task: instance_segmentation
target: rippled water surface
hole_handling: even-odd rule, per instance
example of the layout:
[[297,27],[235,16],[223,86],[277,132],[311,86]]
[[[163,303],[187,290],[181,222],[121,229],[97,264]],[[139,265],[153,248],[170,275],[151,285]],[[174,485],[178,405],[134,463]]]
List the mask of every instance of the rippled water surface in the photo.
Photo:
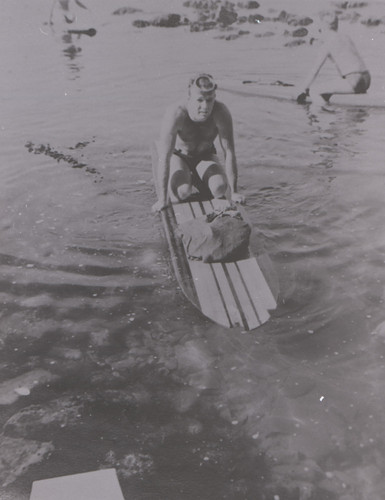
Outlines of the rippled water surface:
[[[3,0],[0,36],[3,63],[0,84],[1,197],[0,312],[0,410],[4,456],[0,471],[4,500],[27,500],[33,480],[110,467],[116,468],[125,499],[308,499],[381,500],[385,465],[382,385],[384,376],[384,299],[385,259],[384,204],[385,110],[343,106],[330,112],[267,99],[242,97],[219,90],[218,99],[224,100],[233,113],[241,192],[247,197],[247,211],[255,228],[263,267],[278,298],[278,307],[267,324],[252,333],[224,329],[203,318],[184,298],[172,276],[158,218],[149,212],[155,200],[149,147],[157,135],[162,114],[169,103],[185,97],[186,82],[193,71],[208,70],[219,79],[257,77],[266,83],[281,80],[297,83],[314,55],[311,45],[285,48],[281,39],[249,35],[230,42],[216,37],[217,32],[190,33],[188,27],[137,29],[131,23],[143,14],[112,15],[121,2],[88,1],[89,10],[79,8],[79,23],[97,30],[95,37],[65,38],[58,11],[53,26],[48,25],[52,4],[44,0]],[[380,62],[385,42],[383,30],[372,31],[356,23],[361,50],[373,73],[373,91],[380,89],[385,76]],[[192,13],[179,1],[148,1],[130,3],[155,17],[160,11]]]

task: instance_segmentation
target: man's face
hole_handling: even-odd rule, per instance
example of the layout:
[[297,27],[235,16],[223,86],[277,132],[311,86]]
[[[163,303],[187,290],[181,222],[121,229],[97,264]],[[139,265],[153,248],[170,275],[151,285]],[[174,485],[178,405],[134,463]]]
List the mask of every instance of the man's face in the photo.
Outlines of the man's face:
[[216,95],[215,91],[207,92],[201,92],[199,88],[195,87],[190,88],[190,93],[187,104],[188,113],[191,119],[196,122],[203,122],[207,120],[212,113],[215,102]]

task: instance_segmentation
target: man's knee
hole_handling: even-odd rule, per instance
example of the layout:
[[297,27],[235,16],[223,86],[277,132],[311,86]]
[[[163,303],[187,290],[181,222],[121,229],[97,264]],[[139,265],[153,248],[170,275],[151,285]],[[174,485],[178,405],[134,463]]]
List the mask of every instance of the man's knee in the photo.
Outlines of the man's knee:
[[215,198],[220,198],[224,196],[225,196],[227,188],[227,182],[225,178],[221,175],[214,175],[209,178],[209,180],[208,185],[211,192]]
[[178,201],[184,200],[190,196],[192,189],[190,179],[188,175],[182,170],[178,170],[173,173],[170,179],[170,189],[172,201]]
[[183,184],[177,187],[177,198],[181,201],[185,200],[191,195],[192,189],[191,185],[187,184]]
[[[205,167],[203,172],[199,172],[203,181],[209,188],[212,194],[215,198],[219,198],[223,197],[226,193],[227,187],[227,180],[225,175],[222,170],[221,166],[214,162],[208,165],[210,166],[202,165]],[[198,166],[201,167],[202,163]]]

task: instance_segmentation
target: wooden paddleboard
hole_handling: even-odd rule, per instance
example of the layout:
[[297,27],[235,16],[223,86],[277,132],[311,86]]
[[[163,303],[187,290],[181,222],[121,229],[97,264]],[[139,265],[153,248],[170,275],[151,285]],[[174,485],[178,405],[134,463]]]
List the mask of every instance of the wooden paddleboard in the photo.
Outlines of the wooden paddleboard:
[[[230,92],[237,95],[249,97],[259,97],[272,99],[280,101],[291,101],[295,102],[298,94],[296,88],[292,86],[273,85],[262,85],[257,82],[245,81],[246,83],[239,81],[228,80],[218,83],[218,90]],[[348,94],[344,95],[338,94],[334,94],[330,100],[330,104],[334,106],[351,107],[385,108],[385,94],[379,94],[371,93],[369,88],[368,94]],[[304,104],[311,104],[311,98],[308,98]]]
[[[184,294],[195,307],[205,316],[220,325],[230,328],[239,326],[246,330],[252,330],[266,322],[270,316],[269,312],[277,307],[276,301],[262,272],[255,257],[250,250],[249,258],[227,263],[207,263],[189,259],[181,237],[178,233],[178,226],[185,222],[222,208],[229,203],[225,200],[203,200],[196,197],[194,200],[172,204],[160,212],[163,227],[170,253],[173,270],[180,287]],[[158,160],[156,146],[153,146],[153,170],[155,186],[158,192],[157,166]]]

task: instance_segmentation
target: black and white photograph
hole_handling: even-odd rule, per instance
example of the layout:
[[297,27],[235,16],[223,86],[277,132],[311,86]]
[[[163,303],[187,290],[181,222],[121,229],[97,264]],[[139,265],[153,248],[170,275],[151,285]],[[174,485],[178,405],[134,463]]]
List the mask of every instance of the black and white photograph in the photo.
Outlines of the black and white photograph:
[[385,394],[381,389],[385,376],[385,140],[385,0],[1,0],[0,163],[0,500],[383,500],[385,496]]

